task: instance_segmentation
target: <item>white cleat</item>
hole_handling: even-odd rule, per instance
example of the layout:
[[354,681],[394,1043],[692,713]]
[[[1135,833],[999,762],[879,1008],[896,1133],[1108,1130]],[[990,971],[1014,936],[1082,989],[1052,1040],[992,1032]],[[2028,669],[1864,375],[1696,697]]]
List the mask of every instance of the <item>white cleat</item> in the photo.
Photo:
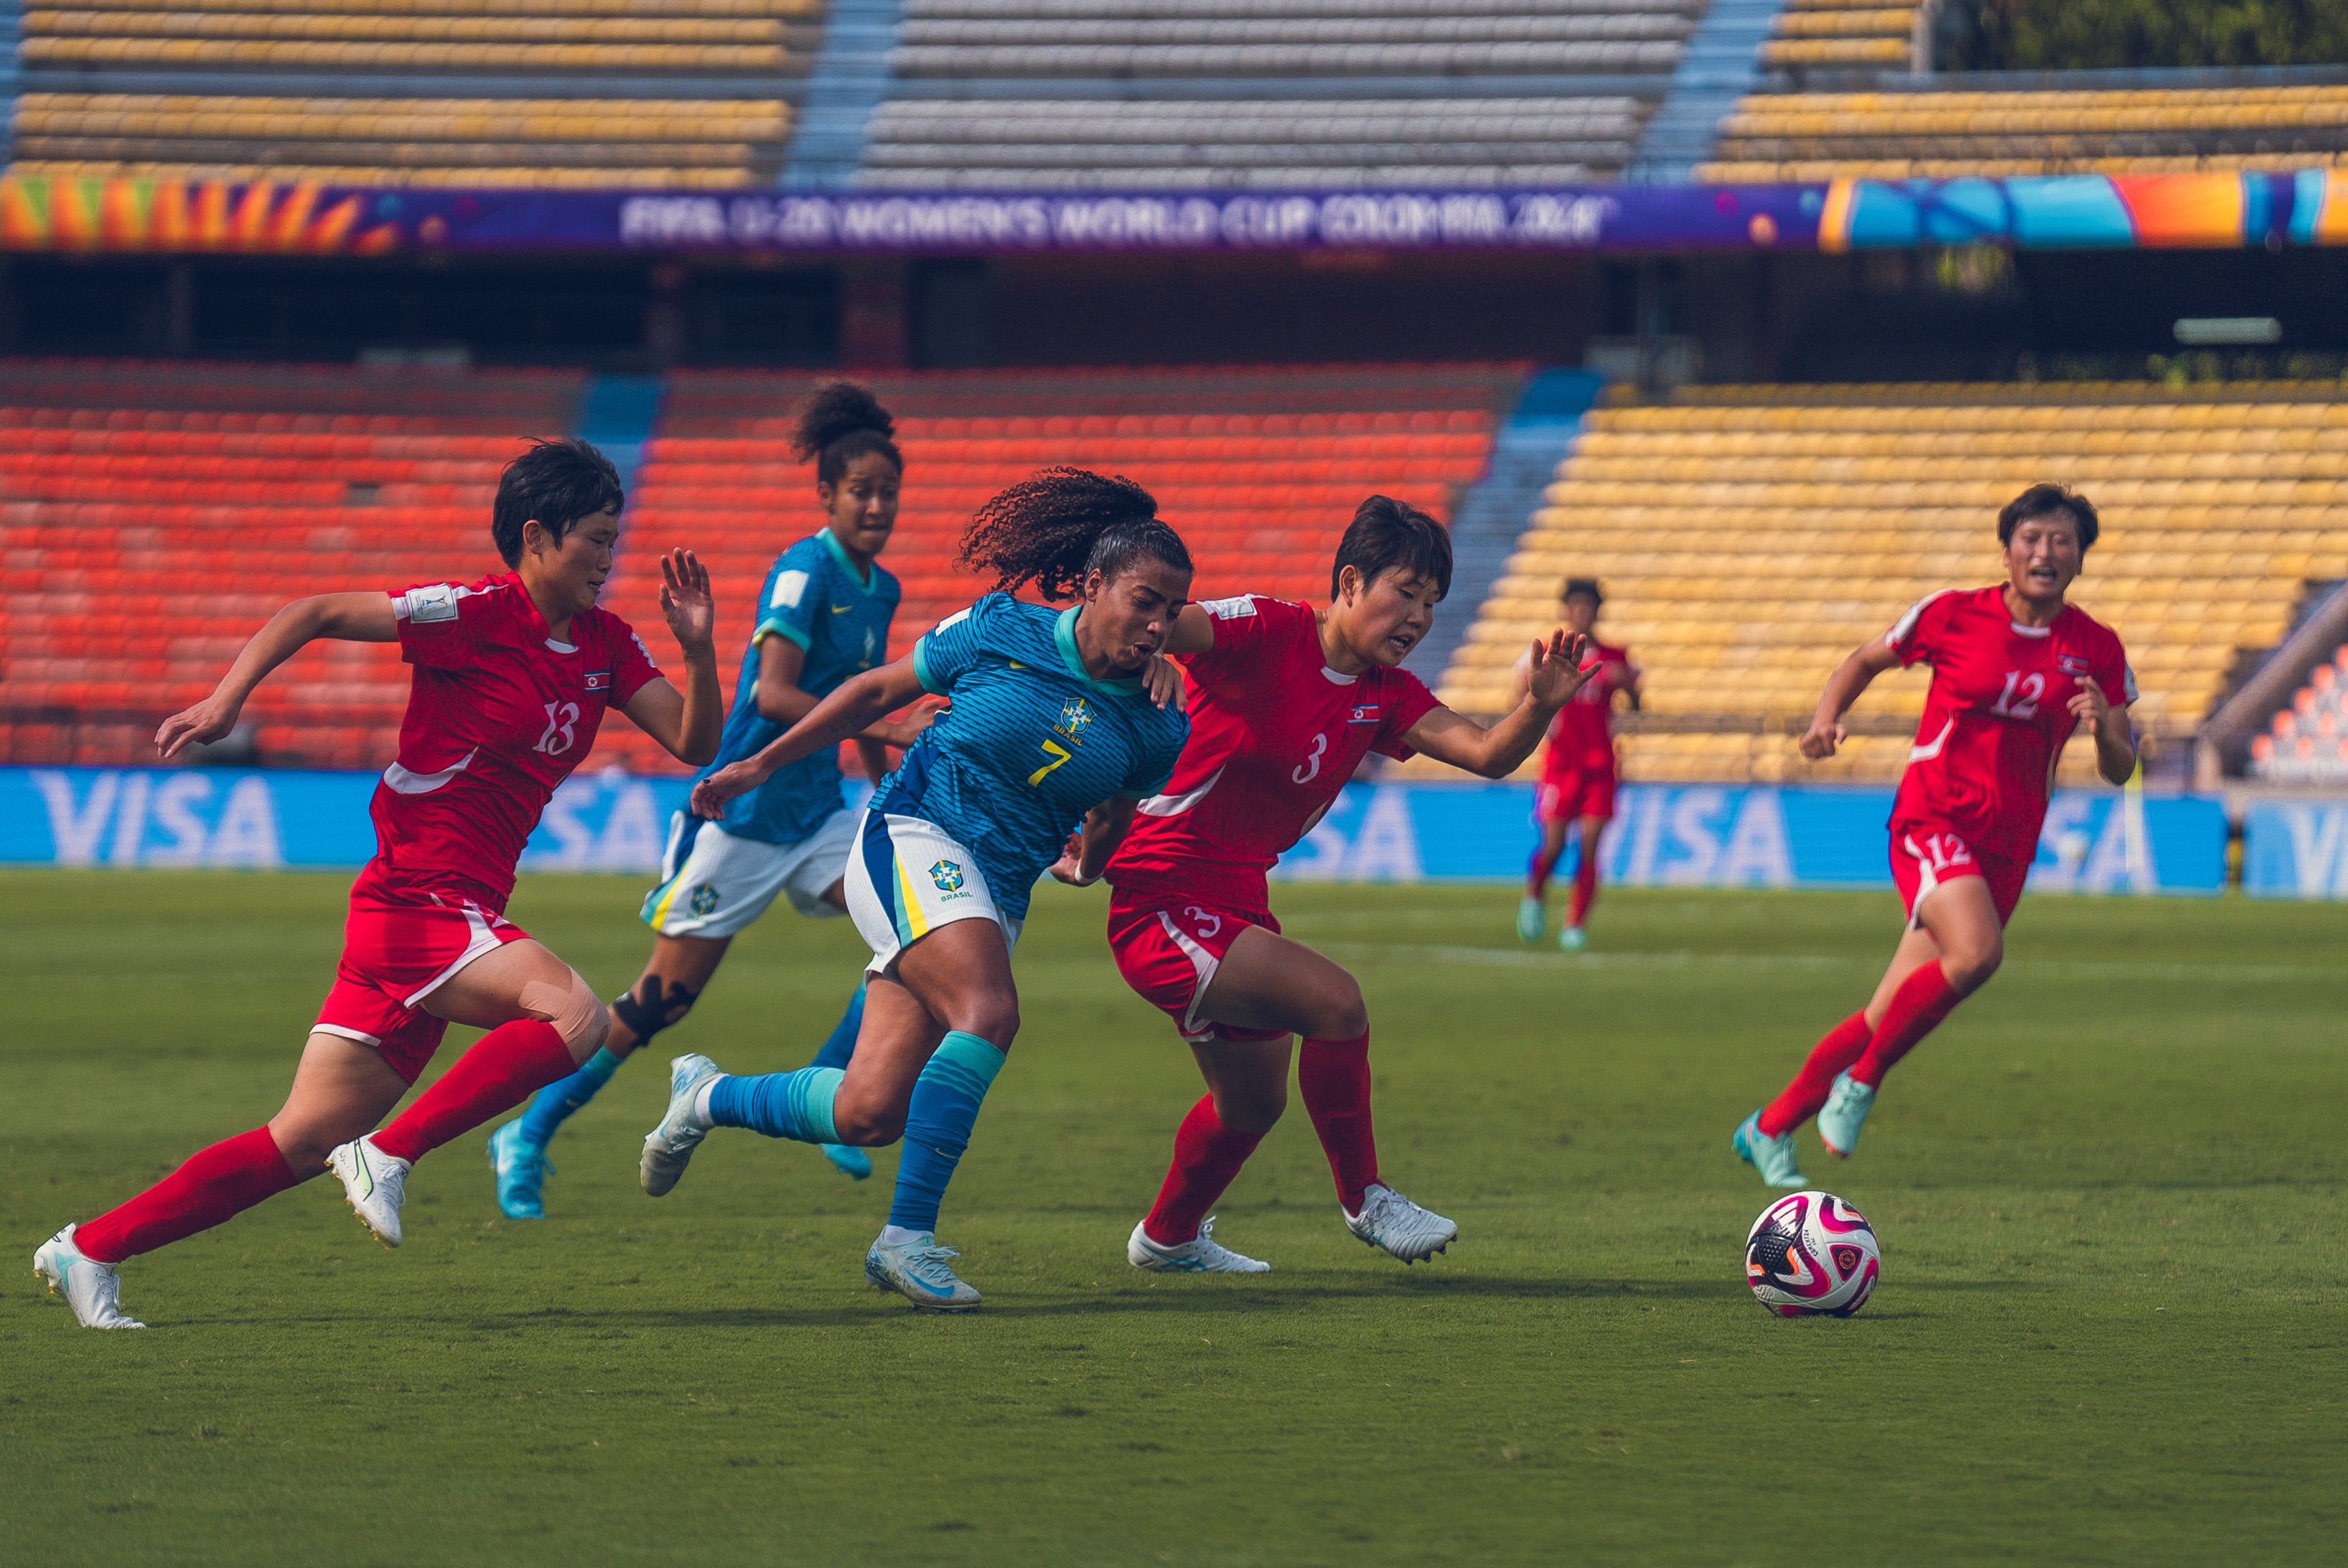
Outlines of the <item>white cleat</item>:
[[77,1225],[68,1224],[36,1250],[33,1265],[36,1276],[44,1279],[50,1292],[63,1298],[71,1307],[82,1327],[101,1329],[142,1329],[147,1326],[126,1316],[118,1307],[118,1267],[86,1257],[73,1241]]
[[364,1225],[386,1248],[396,1248],[402,1241],[400,1213],[404,1199],[404,1183],[413,1163],[386,1154],[374,1145],[370,1137],[364,1137],[331,1150],[324,1163],[341,1181],[348,1204]]
[[1148,1235],[1143,1224],[1137,1224],[1128,1242],[1128,1257],[1131,1266],[1147,1270],[1167,1272],[1211,1272],[1253,1274],[1270,1272],[1270,1264],[1238,1253],[1215,1242],[1211,1237],[1212,1215],[1202,1221],[1194,1240],[1174,1245],[1161,1245]]
[[893,1245],[877,1238],[869,1250],[864,1267],[868,1281],[877,1289],[902,1294],[918,1307],[932,1310],[955,1311],[973,1309],[981,1304],[981,1294],[957,1276],[947,1261],[959,1255],[957,1249],[937,1245],[933,1233],[916,1233],[913,1242]]
[[1373,1184],[1366,1188],[1360,1214],[1344,1213],[1348,1229],[1365,1244],[1381,1248],[1408,1265],[1445,1251],[1457,1235],[1457,1223],[1427,1210],[1384,1184]]
[[695,1109],[700,1089],[722,1072],[715,1062],[705,1055],[695,1053],[677,1057],[672,1061],[671,1096],[664,1116],[644,1141],[640,1162],[640,1183],[645,1194],[657,1198],[675,1189],[694,1153],[710,1128]]

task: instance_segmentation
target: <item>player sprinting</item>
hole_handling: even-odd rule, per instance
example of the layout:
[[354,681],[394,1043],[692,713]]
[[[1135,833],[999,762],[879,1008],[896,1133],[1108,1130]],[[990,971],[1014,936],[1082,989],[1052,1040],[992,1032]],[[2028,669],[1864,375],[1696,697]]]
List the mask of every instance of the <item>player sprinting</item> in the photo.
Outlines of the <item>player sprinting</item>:
[[1337,548],[1326,609],[1250,594],[1184,609],[1167,645],[1187,675],[1192,734],[1166,788],[1138,804],[1120,798],[1099,805],[1054,874],[1079,886],[1106,874],[1115,890],[1107,930],[1120,972],[1137,993],[1166,1012],[1192,1049],[1208,1087],[1177,1130],[1172,1162],[1154,1205],[1128,1236],[1128,1260],[1145,1270],[1259,1273],[1269,1266],[1215,1243],[1208,1213],[1285,1108],[1292,1034],[1302,1039],[1297,1076],[1306,1108],[1330,1162],[1345,1225],[1356,1237],[1409,1264],[1445,1249],[1457,1227],[1383,1183],[1372,1122],[1368,1014],[1357,981],[1331,959],[1283,936],[1269,907],[1266,872],[1324,815],[1367,752],[1402,758],[1416,751],[1489,778],[1513,772],[1594,669],[1582,669],[1587,638],[1560,631],[1530,649],[1529,694],[1489,731],[1445,706],[1400,663],[1426,633],[1451,580],[1452,551],[1446,529],[1424,512],[1379,495],[1364,500]]
[[[640,1173],[647,1194],[669,1192],[711,1127],[732,1126],[816,1143],[903,1144],[889,1223],[865,1256],[866,1277],[926,1308],[976,1307],[980,1293],[956,1276],[934,1235],[940,1203],[1020,1022],[1010,959],[1035,882],[1087,811],[1107,799],[1138,800],[1163,790],[1188,729],[1180,712],[1159,707],[1141,676],[1155,663],[1171,692],[1172,670],[1154,659],[1189,596],[1192,567],[1180,538],[1155,515],[1154,498],[1131,482],[1065,468],[1047,470],[1000,493],[976,512],[963,537],[962,561],[994,577],[998,588],[923,635],[908,656],[848,681],[757,755],[725,766],[695,787],[693,809],[709,816],[774,773],[927,694],[951,698],[952,707],[920,735],[862,815],[848,876],[849,913],[871,948],[862,1030],[849,1065],[752,1077],[726,1076],[704,1054],[675,1059],[668,1112],[645,1141]],[[1064,611],[1011,597],[1028,583],[1045,600],[1078,599]]]
[[[1517,921],[1519,937],[1525,941],[1538,941],[1546,932],[1546,890],[1571,832],[1577,833],[1578,859],[1566,924],[1559,931],[1559,945],[1564,951],[1581,951],[1586,945],[1585,923],[1600,886],[1600,841],[1615,811],[1619,767],[1612,733],[1613,698],[1620,692],[1633,709],[1639,703],[1641,671],[1626,648],[1592,641],[1599,669],[1558,714],[1550,730],[1534,814],[1540,835],[1529,862],[1527,884]],[[1603,594],[1595,579],[1569,579],[1562,587],[1560,602],[1565,628],[1575,635],[1593,639]],[[1518,690],[1521,697],[1530,670],[1520,661]]]
[[2127,711],[2137,693],[2118,635],[2064,600],[2099,530],[2096,510],[2084,497],[2054,484],[2030,487],[1998,514],[1998,534],[2009,579],[2003,586],[1938,591],[1916,604],[1882,637],[1852,652],[1829,678],[1800,749],[1814,760],[1832,755],[1845,737],[1840,717],[1875,677],[1897,666],[1930,663],[1932,680],[1890,819],[1890,865],[1909,925],[1871,1000],[1821,1038],[1787,1089],[1736,1128],[1732,1147],[1773,1186],[1801,1188],[1792,1133],[1814,1113],[1823,1144],[1838,1156],[1851,1154],[1886,1072],[2000,967],[2003,929],[2024,891],[2063,745],[2082,724],[2094,743],[2100,776],[2117,785],[2132,775],[2137,754]]
[[[826,917],[846,912],[843,879],[858,815],[845,807],[835,749],[812,753],[730,804],[722,820],[708,823],[681,809],[672,824],[659,882],[644,900],[641,917],[656,934],[644,974],[609,1006],[613,1020],[603,1047],[575,1072],[541,1091],[525,1114],[498,1129],[489,1140],[499,1204],[508,1218],[541,1218],[547,1147],[564,1119],[592,1099],[633,1050],[685,1018],[716,973],[733,938],[782,894],[803,917]],[[827,526],[785,550],[767,573],[716,757],[702,773],[757,752],[850,676],[877,666],[884,656],[901,588],[877,559],[894,528],[903,464],[890,415],[865,388],[842,381],[822,387],[801,411],[792,439],[795,456],[816,464],[816,492]],[[882,720],[855,738],[874,783],[889,771],[884,743],[909,744],[912,731]],[[814,1064],[844,1067],[861,1018],[860,988]],[[839,1169],[859,1180],[871,1173],[863,1150],[836,1145],[824,1151]]]
[[[698,764],[716,752],[723,708],[712,647],[713,610],[705,569],[689,551],[663,557],[661,605],[691,672],[683,694],[663,677],[627,623],[595,605],[613,564],[623,495],[613,467],[586,442],[537,442],[505,467],[495,500],[490,533],[509,570],[470,585],[435,582],[389,593],[356,591],[302,599],[284,607],[251,640],[209,699],[163,722],[156,740],[164,759],[230,733],[247,697],[269,672],[314,639],[397,643],[415,673],[396,753],[372,797],[378,851],[353,885],[344,954],[281,1111],[266,1124],[199,1152],[161,1182],[99,1217],[65,1227],[36,1251],[35,1266],[88,1327],[139,1328],[119,1308],[117,1265],[221,1222],[331,1167],[355,1213],[386,1246],[399,1245],[405,1180],[417,1160],[575,1068],[602,1043],[609,1017],[582,978],[504,917],[518,859],[551,793],[591,751],[605,710],[615,707],[681,760]],[[434,1056],[449,1020],[489,1030],[387,1126],[369,1133]]]

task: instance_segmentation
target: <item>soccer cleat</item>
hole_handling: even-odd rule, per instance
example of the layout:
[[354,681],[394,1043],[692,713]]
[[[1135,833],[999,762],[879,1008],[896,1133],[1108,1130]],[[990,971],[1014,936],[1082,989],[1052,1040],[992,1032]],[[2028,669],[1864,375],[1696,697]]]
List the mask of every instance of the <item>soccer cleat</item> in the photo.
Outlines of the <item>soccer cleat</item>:
[[921,1232],[913,1242],[893,1245],[877,1238],[869,1250],[864,1266],[867,1280],[877,1289],[900,1293],[922,1308],[949,1311],[969,1310],[981,1305],[981,1294],[956,1276],[947,1261],[959,1255],[957,1249],[937,1245],[932,1233]]
[[861,1147],[839,1144],[825,1144],[820,1146],[824,1155],[839,1173],[854,1181],[862,1181],[872,1175],[872,1166],[868,1154]]
[[373,1144],[369,1136],[336,1147],[326,1156],[325,1166],[341,1180],[346,1199],[354,1213],[385,1247],[396,1248],[402,1242],[400,1212],[404,1198],[404,1181],[413,1163],[386,1154]]
[[499,1126],[488,1139],[489,1154],[496,1178],[496,1200],[502,1214],[510,1220],[543,1219],[542,1187],[544,1176],[554,1173],[542,1146],[530,1142],[522,1135],[520,1119]]
[[1575,953],[1582,951],[1588,943],[1584,929],[1579,926],[1569,926],[1560,929],[1559,937],[1559,947],[1563,952]]
[[69,1224],[36,1249],[33,1267],[53,1295],[59,1296],[71,1307],[82,1327],[101,1329],[143,1329],[145,1325],[126,1316],[118,1307],[118,1267],[85,1257],[74,1241],[77,1225]]
[[1761,1132],[1758,1125],[1758,1109],[1737,1126],[1732,1137],[1732,1148],[1738,1156],[1755,1167],[1768,1186],[1798,1190],[1808,1184],[1797,1167],[1794,1139],[1791,1132],[1773,1137]]
[[1137,1224],[1128,1242],[1128,1257],[1130,1265],[1146,1270],[1166,1272],[1214,1272],[1249,1274],[1270,1272],[1270,1264],[1241,1255],[1212,1241],[1212,1215],[1202,1221],[1194,1240],[1173,1245],[1161,1245],[1148,1235],[1143,1224]]
[[1362,1210],[1357,1214],[1341,1211],[1351,1232],[1367,1245],[1383,1249],[1407,1265],[1427,1258],[1447,1249],[1458,1234],[1456,1223],[1420,1206],[1402,1194],[1378,1183],[1365,1188]]
[[695,1053],[677,1057],[672,1061],[671,1094],[667,1111],[660,1123],[645,1138],[640,1162],[640,1180],[644,1191],[653,1197],[664,1195],[675,1186],[695,1150],[709,1129],[695,1112],[695,1104],[703,1085],[722,1072],[716,1063],[705,1055]]
[[1545,907],[1541,899],[1527,895],[1521,899],[1517,917],[1517,932],[1520,939],[1529,942],[1539,940],[1544,934],[1546,927]]
[[1827,1101],[1817,1117],[1817,1126],[1822,1142],[1830,1153],[1846,1159],[1852,1153],[1876,1096],[1875,1088],[1856,1081],[1847,1071],[1836,1078]]

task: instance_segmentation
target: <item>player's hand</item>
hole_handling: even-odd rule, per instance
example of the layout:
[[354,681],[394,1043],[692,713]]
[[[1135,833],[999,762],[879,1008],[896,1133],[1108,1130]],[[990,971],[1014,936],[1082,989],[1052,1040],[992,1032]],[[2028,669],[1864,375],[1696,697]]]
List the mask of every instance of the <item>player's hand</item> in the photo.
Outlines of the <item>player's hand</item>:
[[1601,668],[1602,662],[1596,657],[1594,645],[1590,638],[1559,629],[1546,641],[1533,640],[1526,662],[1526,691],[1538,704],[1553,709],[1563,706]]
[[1179,666],[1162,654],[1152,654],[1146,665],[1141,677],[1145,691],[1156,706],[1162,710],[1170,706],[1177,712],[1185,712],[1187,707],[1187,690]]
[[1082,834],[1070,835],[1061,856],[1048,868],[1052,876],[1062,883],[1073,886],[1088,886],[1099,880],[1099,872],[1086,876],[1083,870],[1083,856],[1084,841]]
[[711,820],[720,819],[728,802],[763,784],[768,775],[758,768],[754,759],[744,759],[728,764],[695,784],[690,797],[690,808],[695,815]]
[[1797,743],[1802,755],[1812,761],[1823,760],[1835,755],[1839,747],[1849,738],[1846,727],[1838,720],[1819,716],[1815,718]]
[[241,703],[216,694],[193,706],[166,719],[159,728],[154,740],[162,759],[176,758],[188,745],[217,742],[232,733],[241,712]]
[[2077,689],[2067,703],[2068,710],[2084,727],[2091,738],[2099,738],[2109,726],[2112,712],[2111,705],[2093,677],[2081,676],[2077,682]]
[[688,658],[714,651],[715,608],[707,569],[692,550],[675,548],[660,558],[663,584],[659,598],[660,607],[681,649]]

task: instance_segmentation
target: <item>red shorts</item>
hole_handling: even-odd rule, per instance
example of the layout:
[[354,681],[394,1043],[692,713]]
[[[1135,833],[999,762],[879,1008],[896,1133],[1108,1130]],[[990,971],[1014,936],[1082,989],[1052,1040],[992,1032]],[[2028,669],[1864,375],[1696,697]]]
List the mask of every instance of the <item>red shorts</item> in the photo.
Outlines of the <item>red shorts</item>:
[[510,922],[494,907],[441,881],[428,886],[371,862],[353,886],[337,977],[322,1007],[314,1030],[373,1045],[401,1076],[412,1084],[438,1048],[448,1024],[417,1005],[461,968],[507,943],[528,938],[528,933]]
[[1240,932],[1254,925],[1279,933],[1279,922],[1267,911],[1243,911],[1191,902],[1174,904],[1119,897],[1112,900],[1107,934],[1118,970],[1136,994],[1167,1013],[1185,1039],[1195,1043],[1213,1039],[1245,1041],[1282,1039],[1286,1031],[1243,1030],[1199,1019],[1196,1012],[1219,966]]
[[2002,927],[2009,921],[2023,892],[2030,864],[2029,860],[1989,852],[1976,853],[1954,832],[1935,825],[1901,823],[1891,827],[1890,868],[1911,929],[1921,927],[1917,914],[1923,898],[1942,883],[1964,876],[1980,876],[1986,884]]
[[1536,790],[1535,820],[1540,824],[1570,823],[1585,818],[1612,819],[1615,813],[1616,774],[1612,769],[1582,769],[1545,776]]

